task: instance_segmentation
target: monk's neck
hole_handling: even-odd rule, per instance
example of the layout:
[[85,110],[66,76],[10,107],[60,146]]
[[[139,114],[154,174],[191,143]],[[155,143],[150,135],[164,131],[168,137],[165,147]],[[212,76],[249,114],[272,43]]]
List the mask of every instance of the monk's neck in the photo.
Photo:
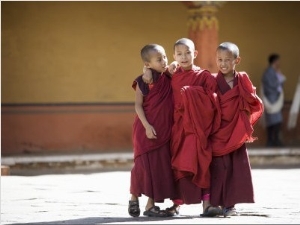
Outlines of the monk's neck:
[[227,82],[228,82],[234,79],[235,75],[235,71],[233,71],[227,74],[223,74],[223,76],[226,81]]
[[185,71],[187,71],[193,69],[193,66],[195,65],[191,65],[187,67],[180,67]]

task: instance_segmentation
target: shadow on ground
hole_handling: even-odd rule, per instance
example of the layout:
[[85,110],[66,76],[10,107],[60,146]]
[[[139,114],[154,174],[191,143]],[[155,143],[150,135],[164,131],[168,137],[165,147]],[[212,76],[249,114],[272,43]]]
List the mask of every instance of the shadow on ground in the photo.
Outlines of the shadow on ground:
[[64,225],[68,224],[77,225],[89,225],[106,224],[113,223],[130,222],[140,224],[144,222],[149,222],[154,221],[152,222],[165,221],[170,221],[170,224],[172,220],[185,219],[199,218],[201,217],[185,216],[168,217],[164,218],[150,217],[145,217],[141,216],[143,217],[135,217],[137,218],[129,217],[93,217],[77,219],[69,220],[54,221],[44,222],[40,222],[20,223],[13,223],[8,225],[59,225],[64,224]]
[[[6,224],[9,225],[63,225],[72,225],[96,225],[101,224],[118,223],[127,222],[140,224],[144,222],[152,222],[157,224],[157,222],[162,221],[169,221],[169,224],[171,224],[172,220],[189,219],[200,219],[204,220],[208,219],[211,220],[223,218],[223,219],[227,219],[231,217],[227,217],[225,218],[222,216],[219,217],[205,218],[197,216],[191,216],[187,215],[189,216],[179,216],[163,218],[151,217],[145,217],[143,216],[134,218],[132,217],[93,217],[77,219],[69,220],[52,221],[46,222],[40,222],[20,223]],[[269,215],[250,212],[245,212],[238,215],[241,216],[246,216],[265,217],[269,217]]]

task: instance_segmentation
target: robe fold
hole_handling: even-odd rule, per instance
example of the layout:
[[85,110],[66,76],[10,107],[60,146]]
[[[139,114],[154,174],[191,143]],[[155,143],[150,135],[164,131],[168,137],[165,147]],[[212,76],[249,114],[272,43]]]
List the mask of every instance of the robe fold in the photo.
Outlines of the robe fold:
[[152,88],[148,88],[150,87],[142,81],[142,75],[136,78],[132,86],[134,90],[138,84],[143,96],[143,107],[147,120],[155,128],[157,135],[157,139],[148,139],[146,135],[145,130],[138,116],[136,114],[133,125],[133,132],[132,136],[134,156],[134,164],[131,173],[130,193],[140,197],[143,194],[151,198],[156,202],[163,202],[167,198],[172,199],[177,198],[177,195],[173,173],[171,165],[171,157],[170,146],[171,130],[173,122],[173,108],[171,82],[170,77],[152,70],[153,82]]
[[211,138],[213,152],[213,156],[219,156],[227,154],[239,148],[246,142],[253,142],[256,138],[252,137],[253,131],[253,127],[263,113],[263,105],[261,100],[256,93],[256,88],[252,84],[248,76],[245,72],[240,72],[236,74],[234,81],[234,86],[231,90],[221,73],[217,74],[216,78],[220,92],[218,95],[222,116],[221,124],[219,129]]
[[[172,76],[172,87],[174,99],[174,124],[172,130],[171,148],[172,156],[172,166],[174,170],[175,178],[178,181],[183,178],[190,179],[190,186],[196,185],[199,188],[210,188],[210,174],[209,167],[212,156],[212,152],[207,140],[209,135],[217,129],[220,119],[216,119],[216,115],[221,116],[218,113],[218,105],[216,96],[214,93],[217,88],[216,82],[213,76],[206,70],[202,70],[198,67],[194,66],[191,70],[187,71],[180,69]],[[186,204],[195,203],[194,199],[184,199]],[[185,180],[184,185],[185,186],[189,185]],[[186,188],[187,191],[192,189]]]
[[246,144],[244,144],[234,151],[226,155],[220,156],[213,156],[211,164],[211,178],[210,199],[210,203],[214,206],[232,207],[239,203],[254,203],[254,191],[251,170],[248,153],[246,148]]

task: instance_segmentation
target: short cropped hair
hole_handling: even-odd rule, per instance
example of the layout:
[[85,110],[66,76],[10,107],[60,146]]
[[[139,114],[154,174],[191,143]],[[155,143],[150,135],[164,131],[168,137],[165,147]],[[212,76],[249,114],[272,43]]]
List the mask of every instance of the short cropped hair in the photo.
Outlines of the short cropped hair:
[[280,58],[280,55],[275,53],[271,54],[270,54],[268,58],[269,65],[271,65]]
[[163,47],[157,44],[148,44],[146,45],[142,48],[140,53],[141,55],[142,60],[145,62],[149,62],[150,60],[150,52],[155,51],[165,51]]
[[175,47],[179,45],[183,45],[187,46],[193,50],[195,50],[195,45],[193,41],[187,38],[182,38],[178,40],[177,40],[174,45],[174,50],[175,48]]
[[235,58],[239,57],[239,49],[237,45],[231,42],[225,42],[221,43],[217,48],[217,52],[219,50],[226,50],[230,52],[231,52],[234,57]]

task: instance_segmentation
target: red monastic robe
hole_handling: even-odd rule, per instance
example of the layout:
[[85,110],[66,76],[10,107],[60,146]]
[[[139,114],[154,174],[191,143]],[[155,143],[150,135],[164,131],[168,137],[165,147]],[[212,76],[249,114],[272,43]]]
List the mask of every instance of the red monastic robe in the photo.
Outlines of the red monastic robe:
[[251,171],[251,167],[245,142],[253,140],[252,134],[253,130],[253,126],[262,114],[263,108],[262,102],[256,94],[253,86],[246,73],[241,72],[236,74],[232,90],[221,73],[217,74],[216,79],[219,87],[218,96],[222,112],[222,117],[220,129],[209,138],[215,143],[212,143],[213,149],[213,157],[211,165],[211,204],[215,206],[232,207],[238,203],[254,203],[254,194]]
[[133,134],[134,158],[135,158],[142,154],[146,153],[150,151],[158,148],[170,141],[171,135],[171,130],[173,122],[172,114],[173,114],[172,90],[171,85],[171,78],[164,74],[160,75],[158,72],[153,72],[153,76],[154,84],[150,91],[145,88],[145,84],[142,80],[141,76],[137,78],[134,82],[132,86],[135,90],[135,88],[138,83],[140,88],[145,95],[143,105],[145,115],[149,123],[153,126],[157,133],[157,139],[148,139],[145,132],[145,129],[142,124],[137,115],[136,115],[133,126]]
[[143,106],[146,118],[155,129],[157,134],[157,139],[148,139],[146,135],[145,129],[137,115],[135,118],[133,128],[134,165],[131,171],[131,176],[130,193],[140,197],[143,194],[151,198],[156,202],[164,202],[164,199],[168,198],[173,199],[177,196],[171,163],[170,142],[171,134],[171,130],[173,122],[173,107],[171,83],[170,77],[164,74],[160,74],[153,70],[152,73],[154,82],[151,89],[142,81],[142,77],[140,76],[134,81],[133,86],[134,90],[138,84],[144,96]]
[[172,166],[174,170],[176,181],[184,177],[191,177],[194,184],[201,188],[210,188],[210,174],[209,167],[212,157],[212,152],[207,140],[209,135],[214,132],[219,126],[218,121],[220,121],[220,115],[218,112],[218,105],[216,95],[213,93],[216,91],[217,87],[216,81],[209,71],[200,69],[199,67],[194,66],[191,70],[185,71],[180,68],[177,72],[173,74],[172,81],[172,87],[174,99],[174,124],[172,130],[171,148],[172,156]]
[[[220,156],[225,155],[239,148],[246,142],[251,142],[256,139],[252,136],[253,132],[253,127],[263,113],[263,105],[261,100],[256,93],[256,88],[252,84],[248,76],[245,72],[238,72],[235,77],[234,84],[237,84],[230,90],[223,93],[220,91],[218,94],[222,116],[221,125],[217,132],[210,137],[213,151],[213,156]],[[224,86],[229,88],[222,74],[218,73],[216,77],[220,90],[224,89]]]

